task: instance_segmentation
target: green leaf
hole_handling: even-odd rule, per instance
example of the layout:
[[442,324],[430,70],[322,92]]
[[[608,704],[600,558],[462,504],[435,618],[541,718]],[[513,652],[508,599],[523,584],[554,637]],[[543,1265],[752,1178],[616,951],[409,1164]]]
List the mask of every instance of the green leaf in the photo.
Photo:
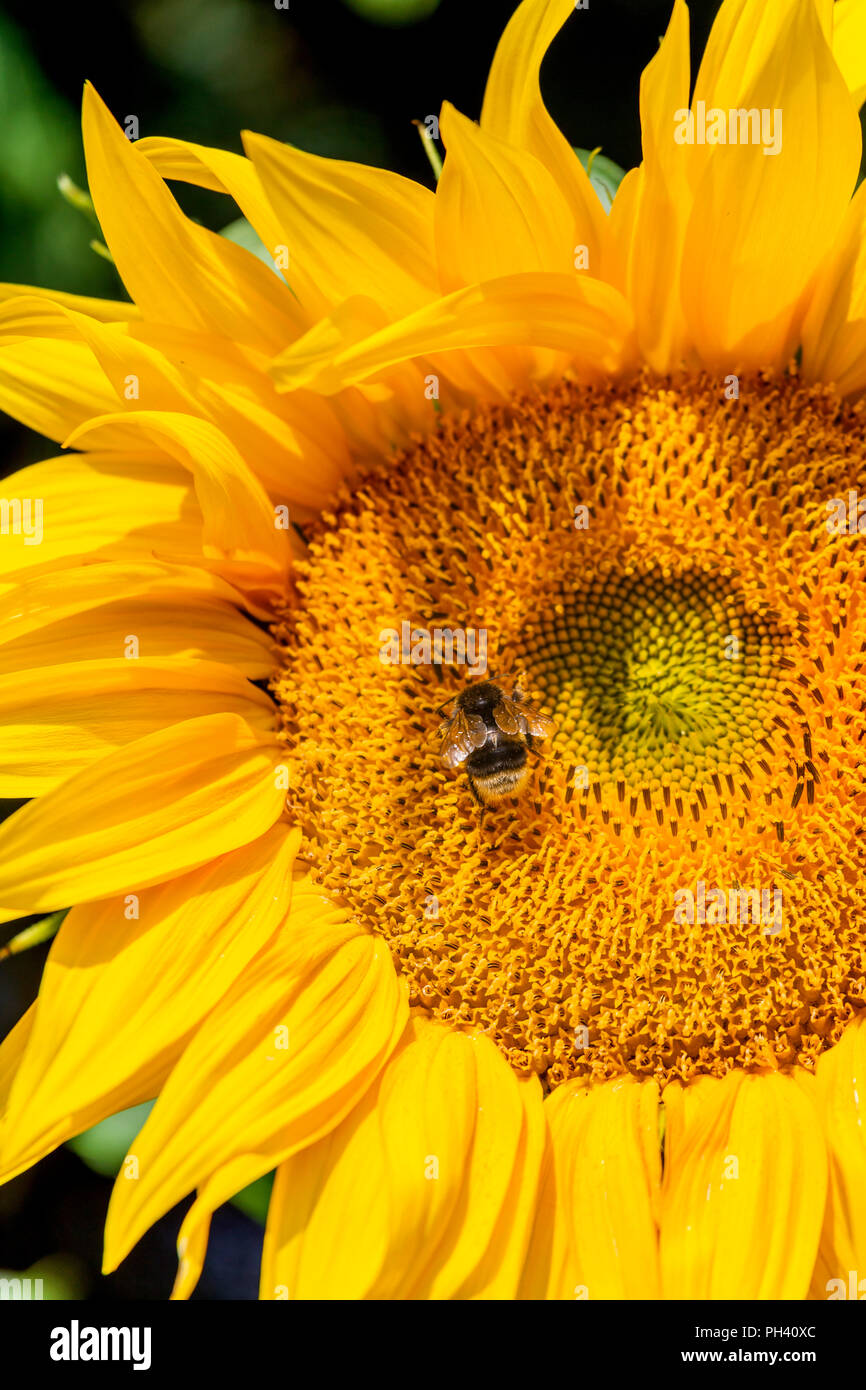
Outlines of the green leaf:
[[269,254],[266,248],[251,224],[244,218],[238,218],[222,229],[220,235],[250,251],[277,273],[273,259]]
[[114,264],[113,257],[107,246],[102,242],[96,239],[92,239],[89,243],[90,249],[104,260]]
[[601,154],[600,147],[592,151],[574,147],[580,161],[589,176],[591,184],[602,202],[605,212],[609,212],[618,187],[625,175],[625,171],[611,159]]
[[99,227],[93,203],[88,191],[81,188],[64,172],[58,175],[57,182],[58,189],[62,196],[69,204],[88,218],[95,226]]
[[231,1203],[253,1220],[263,1226],[265,1225],[274,1177],[274,1173],[269,1173],[256,1180],[231,1198]]
[[57,932],[62,922],[70,909],[61,909],[43,918],[20,931],[0,948],[0,959],[4,959],[51,940]]
[[146,1121],[154,1102],[146,1102],[111,1116],[68,1142],[67,1146],[92,1170],[107,1178],[116,1176],[132,1144]]

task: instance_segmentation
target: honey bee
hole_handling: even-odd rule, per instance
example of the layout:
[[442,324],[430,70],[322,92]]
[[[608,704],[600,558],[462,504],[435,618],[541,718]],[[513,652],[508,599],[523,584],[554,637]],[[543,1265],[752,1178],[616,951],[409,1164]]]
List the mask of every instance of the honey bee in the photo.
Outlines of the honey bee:
[[533,739],[545,739],[555,727],[552,719],[524,701],[524,696],[518,680],[513,682],[510,696],[493,680],[485,680],[468,686],[454,698],[454,711],[438,731],[443,740],[439,756],[451,770],[464,764],[470,791],[480,807],[494,805],[507,796],[518,794],[529,777],[527,752],[533,748]]

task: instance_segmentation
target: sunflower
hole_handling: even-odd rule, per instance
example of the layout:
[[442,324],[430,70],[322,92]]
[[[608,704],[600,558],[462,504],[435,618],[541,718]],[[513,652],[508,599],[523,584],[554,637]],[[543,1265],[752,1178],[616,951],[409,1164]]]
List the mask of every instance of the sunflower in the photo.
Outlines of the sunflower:
[[[688,12],[681,0],[640,86],[644,162],[625,176],[608,213],[540,98],[539,65],[572,0],[523,0],[498,44],[478,125],[445,104],[439,122],[447,157],[435,191],[380,169],[325,159],[249,134],[244,157],[167,138],[128,140],[90,87],[82,121],[91,196],[131,305],[6,285],[0,308],[0,402],[18,420],[76,450],[24,470],[6,484],[2,596],[2,796],[29,799],[0,831],[1,920],[66,909],[36,1000],[0,1048],[0,1164],[7,1179],[110,1113],[157,1097],[115,1184],[106,1226],[105,1270],[113,1269],[153,1222],[194,1191],[180,1231],[175,1298],[189,1295],[203,1266],[212,1211],[254,1179],[276,1170],[262,1258],[261,1298],[827,1298],[866,1273],[866,950],[862,932],[864,651],[862,468],[866,435],[866,246],[858,105],[866,90],[866,29],[858,0],[723,0],[690,95]],[[556,729],[521,793],[478,814],[466,782],[439,759],[436,713],[474,677],[517,671]],[[189,182],[231,196],[262,239],[273,265],[185,218],[165,181]],[[438,630],[458,659],[411,659]]]

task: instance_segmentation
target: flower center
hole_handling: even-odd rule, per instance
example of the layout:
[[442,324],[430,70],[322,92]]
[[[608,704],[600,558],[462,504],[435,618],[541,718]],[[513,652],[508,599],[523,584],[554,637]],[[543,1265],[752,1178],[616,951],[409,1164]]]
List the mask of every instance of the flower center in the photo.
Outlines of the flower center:
[[[617,794],[626,786],[647,805],[669,805],[672,786],[689,793],[692,805],[700,787],[711,794],[722,776],[752,776],[749,761],[770,750],[766,740],[767,710],[785,709],[778,678],[785,663],[785,635],[767,606],[751,611],[735,585],[711,569],[687,563],[676,575],[657,567],[645,573],[605,572],[539,617],[526,636],[526,662],[557,716],[559,745],[569,748],[579,760],[578,784],[594,787]],[[693,818],[699,821],[703,798],[698,800]]]
[[[571,1077],[719,1075],[731,1067],[811,1065],[866,1000],[866,967],[858,923],[863,854],[862,716],[866,610],[855,592],[866,536],[830,524],[844,498],[847,518],[864,451],[864,414],[822,389],[743,378],[736,402],[705,377],[675,386],[643,378],[625,387],[585,390],[572,383],[441,425],[427,440],[369,476],[310,539],[310,558],[299,574],[299,600],[275,627],[282,660],[274,684],[290,773],[290,804],[322,884],[387,941],[413,1001],[443,1020],[486,1030],[519,1070],[535,1070],[551,1087]],[[530,702],[554,718],[555,732],[545,744],[515,740],[530,772],[521,792],[478,810],[465,763],[446,768],[436,733],[460,692],[487,678],[511,693],[517,671]]]

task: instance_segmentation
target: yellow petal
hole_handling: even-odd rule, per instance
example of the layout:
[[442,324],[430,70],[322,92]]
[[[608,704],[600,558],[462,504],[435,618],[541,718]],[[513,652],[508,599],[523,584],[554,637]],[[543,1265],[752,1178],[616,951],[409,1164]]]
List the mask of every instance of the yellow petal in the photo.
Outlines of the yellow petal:
[[857,190],[848,210],[837,243],[817,274],[801,333],[803,377],[808,381],[833,382],[843,396],[859,392],[866,384],[866,183]]
[[74,908],[65,919],[48,955],[24,1053],[13,1031],[0,1049],[0,1066],[19,1053],[2,1137],[2,1177],[8,1178],[69,1138],[119,1110],[154,1097],[191,1036],[284,919],[291,897],[291,871],[300,835],[279,824],[258,839],[166,884]]
[[691,203],[684,151],[673,143],[674,113],[688,107],[689,79],[689,15],[683,0],[676,0],[667,32],[659,50],[642,75],[640,90],[641,120],[644,159],[633,185],[634,204],[626,221],[622,213],[629,195],[617,198],[611,224],[614,235],[627,234],[628,241],[619,243],[624,262],[626,292],[634,311],[637,338],[644,357],[658,372],[678,367],[683,359],[688,335],[680,293],[680,268]]
[[29,1042],[36,1016],[36,1004],[34,1003],[17,1022],[0,1044],[0,1134],[2,1134],[2,1126],[8,1107],[8,1103],[21,1061]]
[[196,411],[195,394],[186,386],[183,374],[167,357],[139,342],[129,331],[140,326],[119,322],[101,322],[64,304],[51,302],[34,296],[11,299],[0,306],[0,324],[4,338],[44,339],[50,341],[49,354],[54,353],[60,344],[79,342],[89,347],[105,381],[91,414],[105,413],[100,406],[107,386],[111,409],[117,410],[118,403],[129,399],[129,409],[136,409],[140,390],[144,390],[146,403],[153,409],[180,409]]
[[196,334],[164,325],[141,324],[130,327],[129,335],[172,361],[183,361],[190,388],[194,389],[201,413],[206,414],[234,441],[247,462],[271,494],[278,500],[296,501],[301,509],[318,510],[353,470],[345,432],[330,402],[307,392],[289,400],[279,395],[266,375],[271,357],[240,349],[225,338]]
[[253,254],[186,218],[152,165],[125,136],[89,83],[84,94],[83,131],[90,191],[101,227],[127,291],[145,315],[154,320],[203,332],[215,332],[240,342],[274,351],[298,331],[290,290]]
[[576,229],[576,241],[588,246],[590,274],[607,276],[608,232],[605,213],[582,165],[546,109],[540,92],[539,69],[548,47],[574,9],[573,0],[524,0],[513,14],[501,38],[488,77],[481,117],[481,130],[536,158],[549,172],[571,210]]
[[[699,67],[694,89],[694,102],[703,101],[706,107],[737,107],[747,104],[744,98],[759,78],[792,9],[792,0],[762,0],[761,6],[754,6],[750,0],[723,0],[715,16]],[[693,149],[693,177],[698,178],[703,172],[701,154],[706,160],[712,153],[712,147]],[[825,33],[827,18],[825,13],[822,26]],[[826,0],[822,0],[822,7],[826,10]]]
[[449,1246],[437,1253],[429,1284],[418,1291],[420,1296],[433,1299],[515,1299],[527,1253],[538,1196],[538,1186],[545,1141],[542,1096],[536,1076],[517,1077],[497,1049],[484,1035],[475,1035],[478,1106],[471,1159],[464,1181],[467,1212]]
[[[0,408],[27,427],[52,440],[60,441],[75,427],[96,414],[104,414],[116,408],[116,396],[86,344],[80,341],[56,341],[48,344],[37,336],[22,337],[16,326],[7,326],[16,306],[14,302],[0,310]],[[108,441],[108,447],[123,447],[123,437],[119,435]]]
[[72,903],[130,891],[164,881],[262,835],[281,815],[286,795],[275,772],[281,757],[276,743],[266,742],[235,714],[214,714],[191,720],[140,739],[76,774],[52,795],[26,804],[0,827],[0,920],[6,921],[37,911],[56,909]]
[[[94,356],[79,396],[51,405],[53,424],[65,421],[64,439],[69,429],[111,412],[178,411],[212,420],[281,498],[306,500],[319,507],[349,470],[346,441],[329,408],[317,397],[291,402],[277,394],[265,371],[270,358],[256,355],[212,334],[209,338],[164,326],[99,322],[67,306],[31,296],[0,305],[0,364],[6,361],[6,371],[0,382],[9,410],[32,424],[34,409],[47,409],[38,392],[45,375],[44,356],[60,356],[58,372],[69,353],[78,354],[83,343]],[[101,437],[114,445],[140,448],[140,441],[124,433],[122,424],[105,430]],[[43,353],[42,365],[29,368],[21,350]],[[41,349],[32,339],[50,340]]]
[[550,272],[509,276],[459,290],[400,321],[344,348],[335,347],[334,327],[327,319],[277,358],[271,371],[279,389],[292,390],[305,385],[329,395],[400,362],[456,349],[526,345],[558,349],[571,355],[576,369],[588,378],[621,369],[632,357],[630,312],[621,294],[612,287],[589,278],[580,279]]
[[828,42],[832,41],[834,18],[834,11],[836,8],[835,0],[815,0],[816,7],[821,28],[824,35]]
[[[393,452],[399,443],[409,443],[409,435],[399,438],[407,423],[417,431],[429,423],[430,403],[426,400],[424,375],[418,362],[406,362],[383,370],[376,382],[350,389],[333,402],[335,408],[347,417],[347,430],[359,455]],[[365,340],[389,326],[390,320],[380,305],[368,297],[356,296],[343,302],[304,337],[304,353],[328,355]],[[312,390],[289,394],[288,398],[316,399]],[[483,367],[476,371],[476,380],[482,377]]]
[[268,1216],[262,1264],[261,1297],[265,1299],[320,1297],[360,1298],[382,1289],[382,1297],[401,1297],[400,1285],[417,1284],[419,1272],[459,1209],[466,1164],[471,1149],[477,1101],[472,1049],[461,1034],[413,1017],[380,1080],[338,1127],[318,1142],[287,1159],[278,1170]]
[[514,1298],[534,1214],[543,1141],[542,1107],[536,1078],[518,1079],[487,1037],[453,1031],[415,1017],[374,1090],[328,1137],[288,1159],[277,1174],[262,1254],[262,1298]]
[[545,1103],[550,1148],[545,1183],[532,1245],[521,1285],[521,1297],[563,1299],[651,1299],[660,1297],[657,1224],[661,1174],[658,1088],[654,1082],[639,1083],[628,1078],[591,1088],[567,1084],[559,1087]]
[[51,302],[88,315],[102,322],[125,322],[140,319],[140,312],[136,306],[130,302],[99,299],[40,287],[11,283],[0,283],[0,302],[24,296],[38,296]]
[[[815,1088],[830,1157],[830,1176],[827,1208],[813,1290],[820,1297],[863,1297],[866,1292],[866,1271],[866,1015],[861,1014],[847,1029],[839,1043],[820,1057],[816,1071]],[[853,1296],[849,1286],[851,1271],[857,1271],[855,1282],[859,1291]],[[829,1280],[843,1280],[842,1286],[828,1284]]]
[[643,170],[639,167],[628,171],[620,183],[612,203],[609,215],[610,237],[610,249],[608,258],[609,272],[606,278],[625,294],[628,283],[628,264],[634,241],[634,227],[640,203],[643,180]]
[[248,679],[261,680],[272,674],[273,640],[239,611],[240,596],[219,577],[202,570],[154,564],[104,562],[44,573],[15,585],[0,595],[0,675],[89,658],[94,660],[127,655],[129,637],[137,638],[139,655],[150,659],[168,657],[224,663]]
[[211,1222],[210,1215],[201,1217],[195,1226],[190,1229],[187,1234],[180,1236],[177,1242],[178,1266],[175,1282],[171,1294],[171,1299],[175,1301],[188,1299],[196,1287],[201,1273],[206,1255]]
[[[274,269],[283,274],[284,243],[282,227],[266,197],[257,173],[251,161],[243,156],[217,148],[165,137],[144,137],[136,142],[136,150],[145,156],[163,179],[186,182],[229,195],[253,227],[274,260]],[[281,311],[293,317],[300,332],[308,325],[308,317],[295,297],[281,305]],[[291,283],[291,274],[286,270],[282,277]]]
[[[572,213],[548,170],[533,156],[484,132],[445,102],[440,127],[447,153],[435,200],[436,252],[442,289],[445,293],[469,284],[526,271],[554,271],[573,274],[577,231]],[[590,264],[592,274],[598,270]]]
[[855,106],[859,108],[866,99],[866,3],[862,0],[838,0],[833,9],[832,45],[834,57],[854,99]]
[[284,926],[209,1015],[207,1025],[192,1040],[168,1080],[134,1148],[138,1175],[136,1181],[117,1180],[106,1225],[105,1269],[112,1270],[154,1221],[195,1187],[198,1195],[181,1228],[181,1241],[190,1241],[215,1208],[244,1186],[277,1166],[284,1158],[333,1129],[362,1096],[393,1049],[406,1023],[406,1004],[386,944],[364,932],[305,881],[296,887]]
[[84,455],[68,455],[50,459],[18,471],[3,482],[3,495],[11,507],[18,501],[18,512],[10,511],[10,527],[0,551],[0,578],[7,580],[15,575],[43,573],[76,563],[101,559],[152,560],[155,552],[168,559],[201,550],[202,520],[188,471],[167,460],[134,459],[123,453],[104,451]]
[[731,1072],[722,1080],[708,1077],[684,1087],[670,1085],[663,1094],[667,1120],[661,1230],[661,1264],[663,1297],[677,1299],[804,1299],[814,1267],[827,1188],[827,1155],[816,1106],[799,1084],[781,1073],[750,1074]]
[[[526,376],[527,364],[514,349],[464,351],[459,349],[449,351],[444,363],[434,356],[422,369],[420,364],[408,362],[384,369],[377,381],[345,391],[333,402],[359,455],[381,455],[410,442],[415,433],[428,427],[431,406],[425,397],[425,372],[432,371],[450,385],[451,406],[473,407],[479,399],[508,399]],[[306,355],[327,357],[388,327],[391,322],[379,303],[367,296],[354,296],[345,301],[306,334],[300,351]],[[313,391],[293,390],[289,398],[305,410],[310,402],[319,399]],[[282,390],[280,365],[272,373],[278,390]]]
[[266,694],[225,665],[176,658],[118,657],[86,660],[22,670],[0,677],[0,798],[29,798],[56,790],[66,779],[119,748],[149,734],[193,718],[222,713],[238,714],[265,739],[274,727],[274,706]]
[[545,1099],[543,1108],[546,1125],[546,1142],[539,1182],[539,1192],[533,1229],[518,1293],[519,1299],[532,1301],[571,1300],[586,1292],[579,1283],[577,1259],[574,1247],[571,1207],[566,1210],[566,1194],[570,1188],[573,1159],[582,1129],[589,1087],[562,1084]]
[[[388,1212],[386,1228],[379,1225],[369,1247],[382,1255],[370,1293],[383,1299],[410,1295],[454,1216],[461,1198],[472,1148],[479,1097],[472,1045],[461,1035],[417,1019],[412,1022],[403,1048],[387,1067],[373,1101],[375,1134],[371,1134],[371,1173],[381,1171]],[[348,1232],[337,1233],[331,1227],[331,1236],[338,1235],[344,1260]]]
[[762,142],[689,148],[690,162],[699,173],[684,250],[682,288],[684,306],[695,342],[705,364],[714,370],[785,366],[795,345],[802,295],[833,244],[855,184],[860,158],[860,131],[855,109],[822,32],[813,0],[793,0],[783,8],[773,0],[765,6],[746,6],[739,15],[730,51],[755,53],[748,61],[749,82],[732,69],[726,53],[706,95],[726,114],[730,108],[769,112],[780,141],[777,154],[770,153],[773,125],[768,125],[766,147]]
[[658,1089],[654,1081],[640,1083],[627,1079],[594,1088],[584,1106],[584,1120],[571,1169],[565,1204],[570,1207],[579,1285],[586,1286],[588,1298],[655,1298],[660,1297],[657,1218],[661,1172]]
[[298,298],[311,317],[319,317],[337,303],[375,283],[375,297],[390,316],[402,316],[427,301],[437,292],[433,238],[434,194],[428,189],[390,171],[310,154],[260,135],[244,132],[244,143],[269,201],[281,224],[291,260],[288,274]]
[[122,423],[130,437],[138,437],[165,448],[168,453],[191,470],[203,518],[203,546],[205,557],[218,562],[218,573],[244,590],[263,591],[281,596],[285,588],[288,559],[287,536],[264,490],[229,440],[210,422],[177,413],[146,410],[128,416],[114,415],[97,419],[75,431],[66,442],[70,445],[86,441],[99,447],[105,432]]

